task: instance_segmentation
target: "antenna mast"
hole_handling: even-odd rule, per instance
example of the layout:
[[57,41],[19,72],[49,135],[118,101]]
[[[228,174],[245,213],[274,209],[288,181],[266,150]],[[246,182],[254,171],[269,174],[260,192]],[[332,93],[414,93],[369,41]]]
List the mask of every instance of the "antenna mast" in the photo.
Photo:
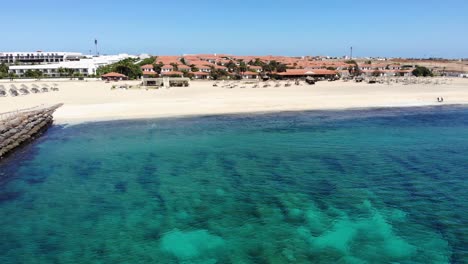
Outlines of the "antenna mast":
[[94,42],[95,44],[96,57],[97,56],[99,56],[98,47],[98,41],[96,38]]

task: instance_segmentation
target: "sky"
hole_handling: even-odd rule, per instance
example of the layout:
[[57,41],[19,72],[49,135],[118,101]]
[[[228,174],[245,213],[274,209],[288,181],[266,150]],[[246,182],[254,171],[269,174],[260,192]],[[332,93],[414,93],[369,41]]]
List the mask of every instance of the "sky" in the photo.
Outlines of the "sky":
[[140,0],[136,1],[82,0],[78,1],[62,0],[23,0],[19,1],[2,1],[1,8],[2,25],[0,44],[0,51],[75,51],[87,54],[95,52],[94,39],[98,39],[98,49],[101,54],[112,54],[116,53],[166,55],[194,54],[277,55],[297,56],[310,55],[339,56],[349,55],[351,45],[356,57],[420,57],[468,58],[468,0],[435,1],[431,0],[396,0],[390,1],[368,0],[341,1],[337,0],[191,0]]

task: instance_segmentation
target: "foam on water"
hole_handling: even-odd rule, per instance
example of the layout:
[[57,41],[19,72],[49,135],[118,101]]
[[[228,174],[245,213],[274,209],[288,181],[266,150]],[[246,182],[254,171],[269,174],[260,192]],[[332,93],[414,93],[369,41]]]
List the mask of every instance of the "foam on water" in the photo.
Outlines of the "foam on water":
[[468,220],[466,165],[468,161],[468,110],[464,108],[420,109],[336,112],[291,113],[268,115],[206,117],[187,119],[171,119],[85,124],[63,128],[55,127],[40,140],[0,165],[3,183],[0,187],[0,263],[317,263],[467,263]]

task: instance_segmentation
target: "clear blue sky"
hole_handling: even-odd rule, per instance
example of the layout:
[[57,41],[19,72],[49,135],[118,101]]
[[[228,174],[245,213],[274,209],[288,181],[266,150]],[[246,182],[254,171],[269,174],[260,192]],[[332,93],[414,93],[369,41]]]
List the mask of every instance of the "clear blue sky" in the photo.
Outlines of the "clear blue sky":
[[0,44],[0,51],[76,51],[87,53],[94,47],[94,38],[98,38],[101,54],[124,53],[138,54],[142,53],[159,54],[208,53],[225,53],[243,55],[322,55],[341,56],[349,53],[349,47],[353,45],[356,56],[448,57],[468,57],[468,0],[435,1],[431,0],[393,1],[365,0],[289,0],[285,1],[261,0],[234,0],[230,1],[214,0],[142,0],[134,1],[82,0],[78,1],[24,0],[20,1],[3,1],[1,10],[3,23]]

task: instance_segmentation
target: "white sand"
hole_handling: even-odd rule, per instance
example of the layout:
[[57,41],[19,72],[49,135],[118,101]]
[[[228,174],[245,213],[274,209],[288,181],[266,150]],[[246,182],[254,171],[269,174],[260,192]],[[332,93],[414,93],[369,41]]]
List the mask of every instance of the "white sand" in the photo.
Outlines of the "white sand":
[[[238,88],[230,89],[212,86],[212,81],[193,81],[190,87],[174,87],[169,89],[149,90],[111,90],[111,85],[129,84],[134,85],[138,82],[127,81],[115,83],[105,83],[101,81],[66,81],[58,82],[60,92],[53,92],[14,97],[0,97],[0,113],[31,107],[42,104],[65,103],[55,114],[55,122],[59,124],[71,124],[89,121],[160,117],[189,116],[193,115],[280,111],[380,107],[438,105],[436,98],[442,95],[445,100],[444,104],[468,104],[468,79],[454,79],[451,85],[431,85],[373,84],[337,81],[333,82],[320,82],[312,86],[306,85],[275,88]],[[31,88],[31,82],[14,81],[18,88],[23,82]],[[51,85],[51,82],[41,81],[37,84],[45,83]],[[5,87],[9,87],[9,83],[1,82]]]

